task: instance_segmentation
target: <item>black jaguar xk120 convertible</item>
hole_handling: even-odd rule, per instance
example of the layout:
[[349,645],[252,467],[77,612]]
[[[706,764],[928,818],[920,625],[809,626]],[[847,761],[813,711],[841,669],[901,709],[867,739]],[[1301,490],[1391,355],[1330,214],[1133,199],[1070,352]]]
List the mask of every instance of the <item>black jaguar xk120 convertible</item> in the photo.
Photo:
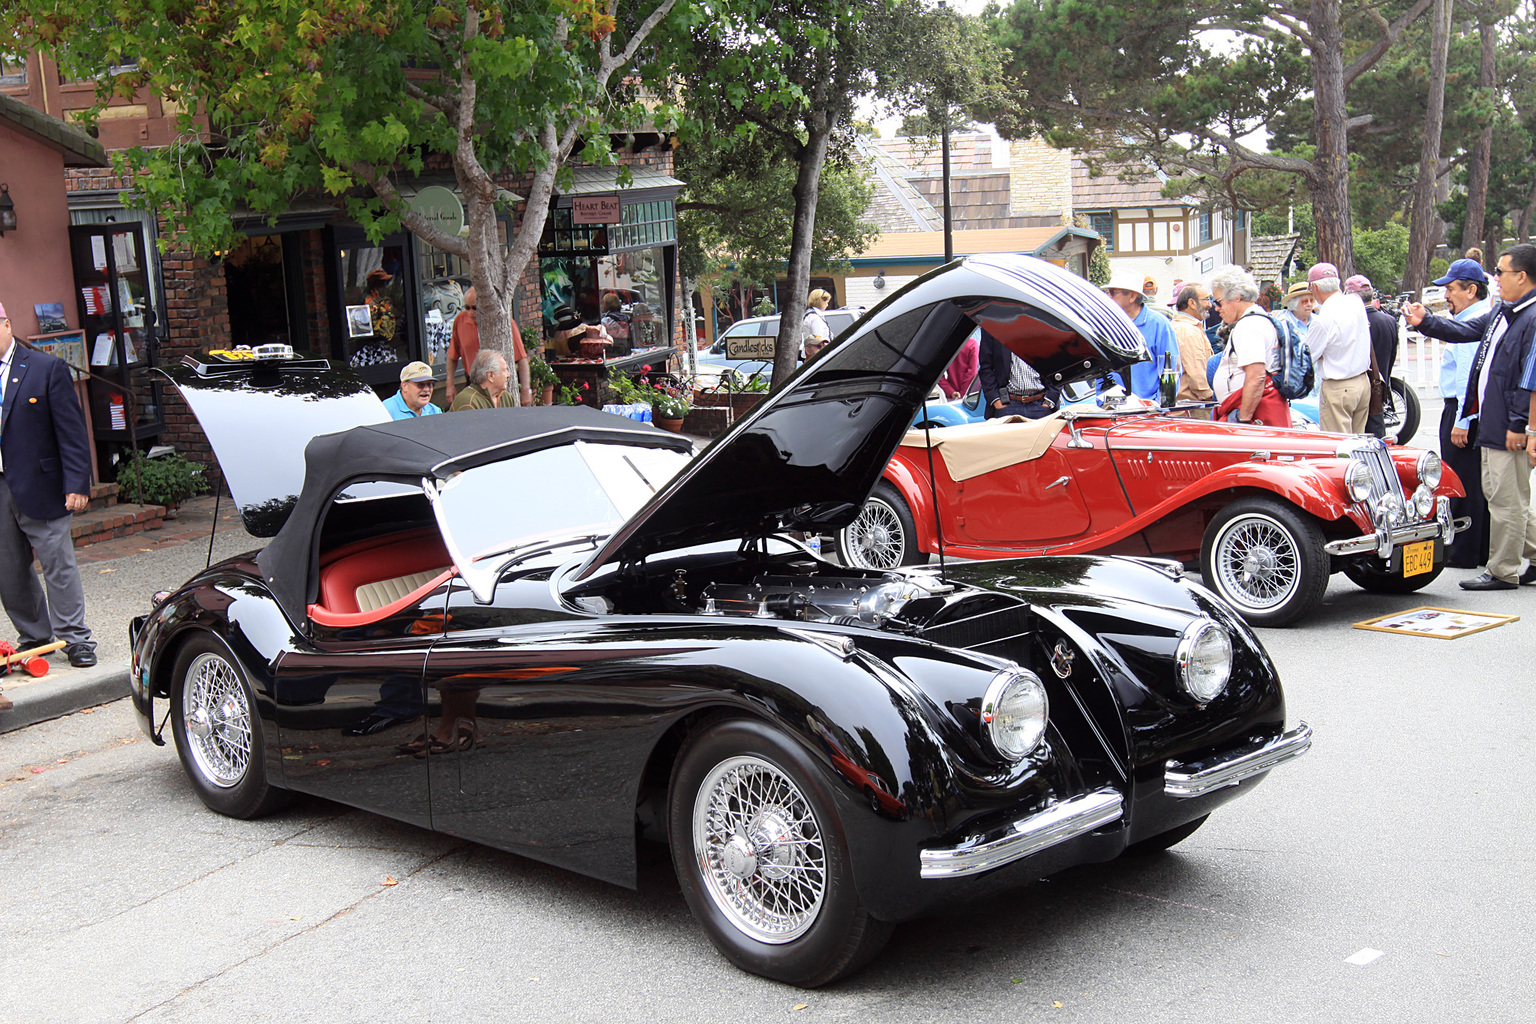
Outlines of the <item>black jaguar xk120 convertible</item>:
[[250,531],[273,539],[263,550],[211,566],[135,620],[132,681],[140,723],[159,743],[156,702],[167,701],[174,740],[196,793],[215,811],[244,818],[270,811],[292,792],[311,793],[632,887],[640,838],[668,841],[687,904],[717,947],[741,968],[798,985],[820,985],[852,972],[876,954],[894,924],[1074,865],[1170,846],[1311,742],[1304,724],[1288,731],[1281,683],[1258,639],[1234,612],[1167,562],[1096,557],[1043,558],[892,571],[847,569],[822,560],[794,538],[843,527],[857,515],[919,406],[968,333],[979,323],[1053,382],[1085,378],[1136,360],[1143,348],[1130,322],[1085,281],[1030,257],[987,257],[950,264],[891,296],[697,459],[679,436],[586,409],[512,409],[390,423],[361,383],[321,360],[183,365],[170,371],[209,435]]

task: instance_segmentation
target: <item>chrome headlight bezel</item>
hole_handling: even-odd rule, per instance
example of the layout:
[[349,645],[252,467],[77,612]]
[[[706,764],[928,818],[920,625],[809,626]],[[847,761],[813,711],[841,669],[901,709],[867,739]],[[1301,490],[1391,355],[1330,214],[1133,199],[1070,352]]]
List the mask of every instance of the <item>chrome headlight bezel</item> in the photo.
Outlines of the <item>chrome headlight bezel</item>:
[[[1178,680],[1184,691],[1204,707],[1224,692],[1230,679],[1235,648],[1231,634],[1225,627],[1210,619],[1201,618],[1191,622],[1183,631],[1176,652]],[[1216,656],[1215,665],[1209,660],[1212,655]]]
[[[1024,668],[1011,668],[997,674],[990,683],[983,698],[981,713],[983,729],[994,752],[1001,758],[1014,762],[1020,761],[1035,751],[1043,740],[1049,716],[1049,702],[1044,684],[1036,674]],[[1039,710],[1030,710],[1033,704]]]
[[1352,459],[1345,470],[1344,479],[1345,488],[1351,500],[1358,502],[1364,502],[1369,499],[1373,485],[1373,479],[1370,467],[1361,461]]
[[1443,463],[1439,455],[1435,451],[1425,450],[1418,457],[1416,464],[1416,472],[1419,482],[1427,487],[1432,491],[1439,486],[1442,476]]

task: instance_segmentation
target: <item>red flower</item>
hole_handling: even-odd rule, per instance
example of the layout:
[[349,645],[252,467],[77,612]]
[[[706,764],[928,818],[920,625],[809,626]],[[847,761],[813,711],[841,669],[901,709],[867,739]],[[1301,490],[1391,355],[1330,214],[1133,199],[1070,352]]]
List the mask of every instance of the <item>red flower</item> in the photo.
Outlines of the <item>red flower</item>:
[[582,381],[582,389],[587,391],[590,387],[590,383],[586,381]]
[[648,364],[642,366],[642,370],[648,373],[652,370],[652,366]]

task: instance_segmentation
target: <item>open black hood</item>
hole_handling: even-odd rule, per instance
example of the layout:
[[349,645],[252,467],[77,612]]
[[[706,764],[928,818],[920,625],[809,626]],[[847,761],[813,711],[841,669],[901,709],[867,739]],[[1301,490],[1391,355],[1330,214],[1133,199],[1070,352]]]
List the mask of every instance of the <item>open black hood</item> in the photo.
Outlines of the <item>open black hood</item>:
[[656,550],[783,530],[828,530],[848,524],[857,514],[926,397],[967,336],[978,324],[1035,368],[1052,386],[1090,377],[1146,359],[1144,340],[1127,316],[1096,287],[1052,263],[1023,255],[988,255],[956,261],[917,279],[881,303],[817,358],[803,365],[782,391],[768,399],[709,447],[613,536],[578,575],[581,579],[609,561],[637,560]]
[[288,360],[284,362],[202,363],[190,360],[161,369],[187,402],[209,440],[248,532],[257,537],[275,537],[295,507],[305,478],[305,448],[313,437],[365,424],[389,422],[390,417],[382,402],[354,371],[319,360]]

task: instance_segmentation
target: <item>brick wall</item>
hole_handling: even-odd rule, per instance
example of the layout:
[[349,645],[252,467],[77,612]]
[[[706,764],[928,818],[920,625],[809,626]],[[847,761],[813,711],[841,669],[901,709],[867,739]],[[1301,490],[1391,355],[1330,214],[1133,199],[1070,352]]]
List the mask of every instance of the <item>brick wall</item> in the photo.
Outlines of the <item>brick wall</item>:
[[[161,263],[165,289],[165,313],[162,326],[160,356],[162,364],[175,364],[185,355],[228,345],[230,334],[227,288],[222,264],[187,253],[174,251],[162,254]],[[210,447],[195,419],[174,388],[165,387],[166,428],[161,441],[175,446],[178,452],[195,461],[210,463],[214,461]]]

